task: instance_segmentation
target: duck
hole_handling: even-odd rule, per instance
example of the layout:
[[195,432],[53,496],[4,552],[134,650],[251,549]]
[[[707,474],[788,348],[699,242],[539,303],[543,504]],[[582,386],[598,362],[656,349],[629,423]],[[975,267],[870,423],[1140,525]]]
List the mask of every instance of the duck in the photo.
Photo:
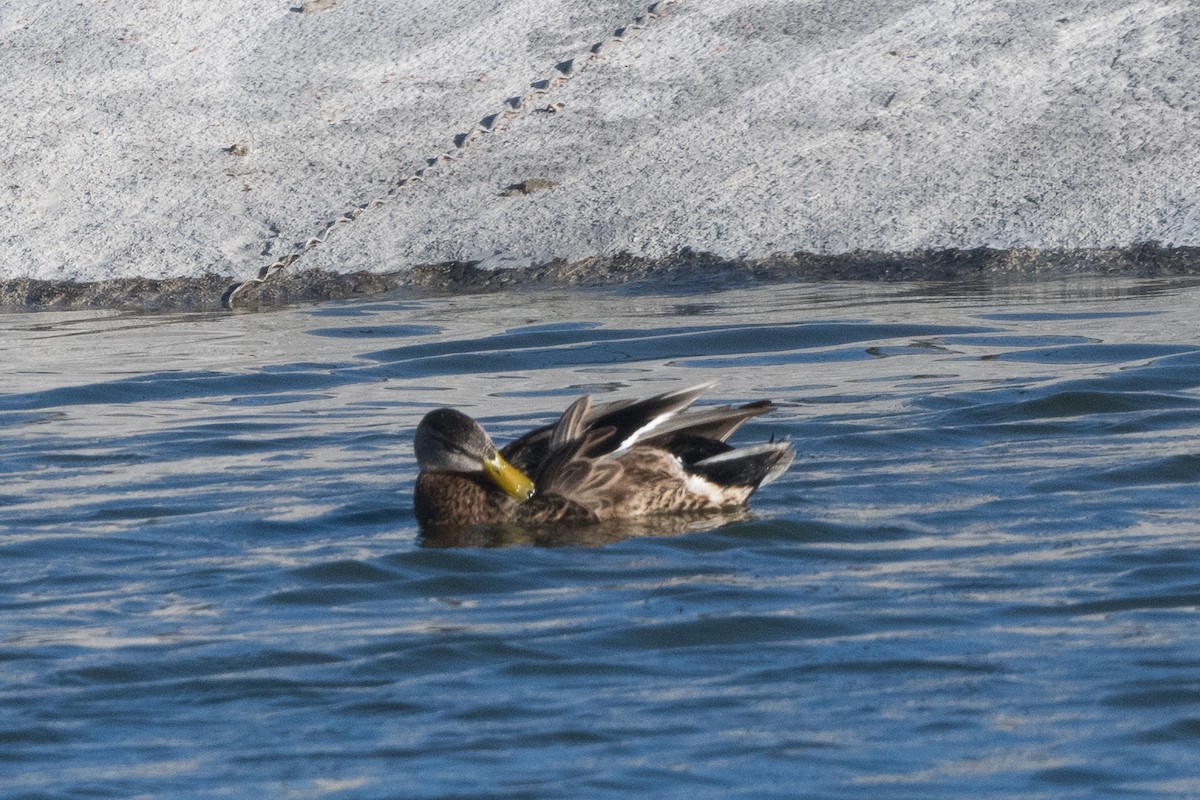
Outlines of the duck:
[[668,515],[703,515],[744,509],[752,494],[784,473],[796,456],[787,439],[736,448],[725,441],[746,421],[777,409],[773,401],[761,400],[739,405],[691,407],[699,396],[715,384],[706,383],[645,398],[597,402],[588,394],[572,402],[554,422],[532,430],[499,449],[477,421],[455,408],[429,410],[417,426],[413,443],[419,471],[414,490],[414,514],[423,530],[482,525],[531,526],[594,524],[641,520]]

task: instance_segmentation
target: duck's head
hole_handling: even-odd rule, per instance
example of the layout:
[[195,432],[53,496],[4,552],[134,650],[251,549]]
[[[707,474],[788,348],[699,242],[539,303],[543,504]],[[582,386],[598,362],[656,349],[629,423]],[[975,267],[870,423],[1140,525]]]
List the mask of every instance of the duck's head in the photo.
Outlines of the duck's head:
[[527,476],[503,459],[486,433],[471,417],[453,409],[443,408],[428,412],[418,426],[414,440],[414,447],[420,471],[482,472],[508,495],[519,502],[529,499],[534,493],[534,484]]

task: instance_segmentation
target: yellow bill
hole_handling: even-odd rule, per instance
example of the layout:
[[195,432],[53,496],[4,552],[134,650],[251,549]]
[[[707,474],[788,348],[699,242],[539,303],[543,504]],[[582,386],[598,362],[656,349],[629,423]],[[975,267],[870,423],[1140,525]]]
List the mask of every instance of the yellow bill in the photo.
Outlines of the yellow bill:
[[483,465],[484,471],[492,481],[511,497],[519,502],[527,500],[535,494],[535,487],[532,480],[505,460],[497,453],[493,453],[492,457],[484,460]]

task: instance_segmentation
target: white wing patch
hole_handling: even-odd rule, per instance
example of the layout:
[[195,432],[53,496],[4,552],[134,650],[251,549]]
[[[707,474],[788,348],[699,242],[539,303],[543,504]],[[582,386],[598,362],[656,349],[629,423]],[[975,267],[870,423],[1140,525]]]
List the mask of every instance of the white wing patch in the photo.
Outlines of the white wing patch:
[[636,430],[619,445],[612,455],[614,456],[622,454],[633,446],[648,433],[661,425],[677,413],[677,411],[670,411],[654,418],[640,428]]

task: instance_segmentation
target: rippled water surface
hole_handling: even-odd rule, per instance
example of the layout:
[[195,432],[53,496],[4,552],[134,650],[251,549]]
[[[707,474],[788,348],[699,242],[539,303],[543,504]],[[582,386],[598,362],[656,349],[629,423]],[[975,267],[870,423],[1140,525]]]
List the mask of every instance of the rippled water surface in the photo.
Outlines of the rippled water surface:
[[[788,285],[731,290],[556,292],[346,303],[260,315],[144,317],[94,313],[0,317],[5,379],[0,401],[0,796],[13,797],[693,798],[1200,797],[1200,289],[1183,282],[1086,281],[1007,288]],[[478,416],[499,442],[550,418],[578,394],[641,395],[717,379],[707,403],[774,398],[782,408],[743,427],[737,442],[792,436],[800,455],[789,473],[758,495],[751,516],[714,529],[600,541],[560,539],[555,547],[446,548],[420,538],[411,513],[411,431],[427,408],[452,404]]]

